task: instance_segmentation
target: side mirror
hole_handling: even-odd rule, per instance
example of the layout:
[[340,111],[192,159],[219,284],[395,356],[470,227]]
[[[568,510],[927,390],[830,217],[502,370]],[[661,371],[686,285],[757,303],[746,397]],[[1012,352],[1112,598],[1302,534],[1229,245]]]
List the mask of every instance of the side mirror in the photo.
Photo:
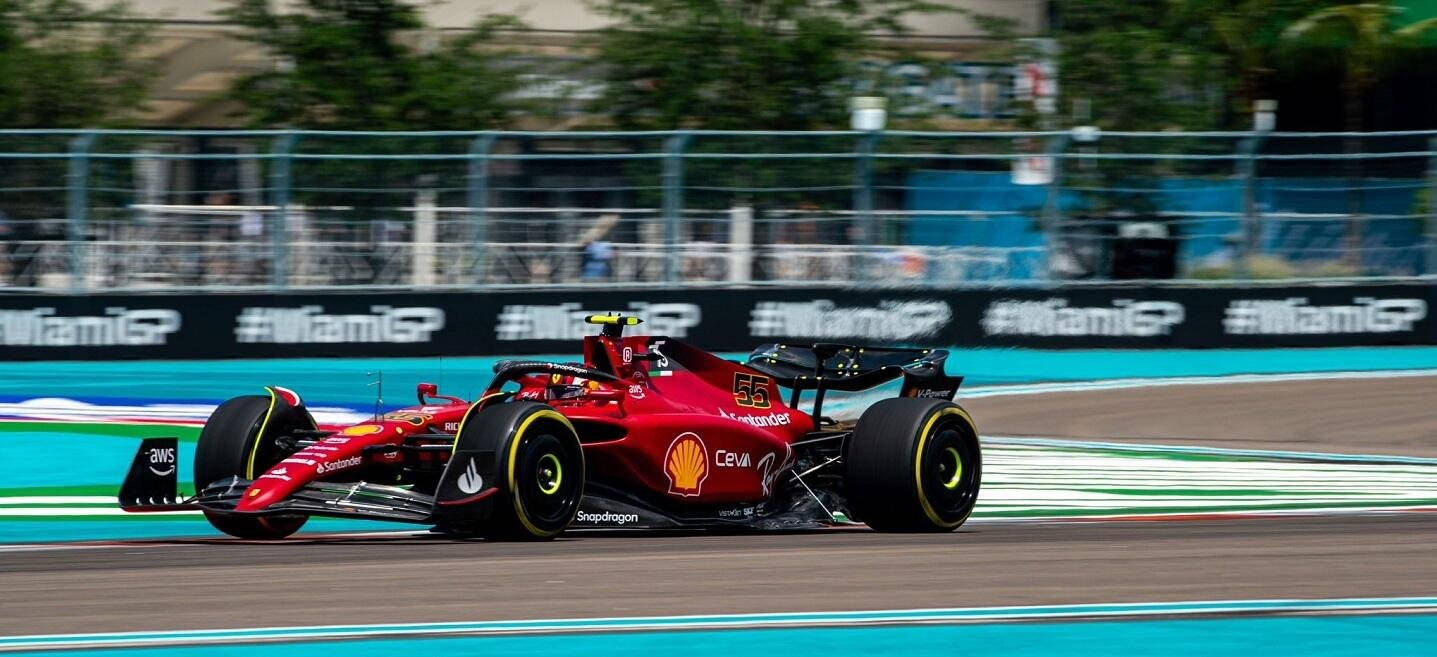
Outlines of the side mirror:
[[438,386],[433,383],[419,383],[417,386],[417,394],[419,403],[423,405],[427,402],[426,398],[436,396],[438,392]]

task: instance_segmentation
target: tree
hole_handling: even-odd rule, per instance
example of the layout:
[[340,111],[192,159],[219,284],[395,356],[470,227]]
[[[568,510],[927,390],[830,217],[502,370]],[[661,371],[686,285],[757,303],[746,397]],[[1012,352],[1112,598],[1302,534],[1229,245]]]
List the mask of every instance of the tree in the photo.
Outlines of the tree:
[[607,0],[591,0],[595,10],[613,21],[594,41],[607,86],[595,106],[624,128],[666,129],[681,128],[797,130],[845,125],[860,58],[883,49],[873,37],[906,35],[905,18],[940,9],[924,0]]
[[[1272,75],[1280,68],[1281,54],[1286,44],[1282,32],[1297,17],[1339,0],[1235,0],[1209,14],[1205,25],[1209,41],[1223,59],[1223,68],[1229,81],[1226,87],[1230,123],[1226,127],[1244,129],[1249,127],[1253,101],[1273,97],[1269,86]],[[1203,11],[1198,2],[1188,2],[1194,19],[1201,21]]]
[[1364,99],[1378,80],[1381,67],[1399,49],[1420,44],[1420,40],[1430,32],[1437,31],[1437,18],[1423,20],[1394,30],[1393,19],[1406,10],[1382,3],[1361,3],[1332,7],[1313,12],[1294,23],[1283,32],[1283,36],[1292,41],[1338,38],[1344,45],[1344,87],[1346,123],[1349,130],[1361,130],[1364,123]]
[[[1379,79],[1380,69],[1398,50],[1419,44],[1422,37],[1437,29],[1437,18],[1417,22],[1394,30],[1393,18],[1403,13],[1405,9],[1378,3],[1361,3],[1333,7],[1314,12],[1294,23],[1283,32],[1284,37],[1294,42],[1337,39],[1343,46],[1344,77],[1343,84],[1345,120],[1349,131],[1361,131],[1365,122],[1365,98]],[[1351,265],[1360,266],[1365,225],[1360,216],[1362,212],[1361,195],[1355,189],[1348,194],[1347,250],[1344,257]],[[1360,161],[1349,160],[1344,164],[1349,176],[1355,178],[1361,173]],[[1361,143],[1355,138],[1348,138],[1346,142],[1347,153],[1360,153]]]
[[1125,0],[1057,0],[1060,89],[1066,99],[1085,99],[1091,105],[1091,122],[1112,129],[1248,129],[1252,101],[1269,95],[1267,87],[1284,45],[1283,29],[1304,15],[1336,4],[1335,0],[1157,0],[1148,3]]
[[74,128],[121,120],[126,113],[141,106],[151,74],[135,55],[148,30],[137,22],[127,6],[119,2],[94,9],[77,0],[0,0],[0,126],[12,128]]
[[1076,119],[1111,129],[1136,130],[1157,130],[1178,126],[1191,129],[1209,128],[1218,114],[1197,94],[1182,95],[1181,91],[1211,85],[1210,52],[1188,39],[1175,38],[1181,27],[1168,10],[1126,0],[1058,0],[1059,88],[1065,99],[1084,101],[1089,116]]
[[277,11],[269,0],[236,0],[222,13],[246,30],[243,37],[264,46],[277,62],[275,69],[240,79],[230,92],[254,125],[336,129],[401,130],[432,129],[474,130],[504,126],[518,107],[511,96],[520,86],[519,72],[495,48],[499,31],[523,27],[515,18],[504,15],[488,16],[463,35],[423,50],[406,44],[404,32],[424,28],[418,5],[400,0],[303,0],[300,11]]

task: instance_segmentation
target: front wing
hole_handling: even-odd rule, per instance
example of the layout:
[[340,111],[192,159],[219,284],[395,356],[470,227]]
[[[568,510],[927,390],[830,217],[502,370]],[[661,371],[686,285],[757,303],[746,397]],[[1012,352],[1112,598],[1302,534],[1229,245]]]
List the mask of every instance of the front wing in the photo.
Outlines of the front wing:
[[492,496],[498,490],[492,486],[475,494],[460,490],[456,483],[462,473],[457,465],[472,466],[476,456],[460,450],[440,477],[437,497],[405,488],[364,482],[349,483],[317,481],[306,484],[285,498],[256,511],[236,511],[252,481],[237,477],[212,482],[191,498],[181,498],[178,493],[176,438],[147,438],[142,442],[119,494],[119,507],[128,512],[200,510],[218,513],[253,515],[310,515],[432,524],[448,519],[482,520],[488,517]]

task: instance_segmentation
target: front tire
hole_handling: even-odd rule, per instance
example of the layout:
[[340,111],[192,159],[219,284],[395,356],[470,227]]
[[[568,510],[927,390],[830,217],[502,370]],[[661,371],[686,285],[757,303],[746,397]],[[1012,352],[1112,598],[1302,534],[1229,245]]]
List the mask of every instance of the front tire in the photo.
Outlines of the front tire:
[[855,517],[879,532],[946,532],[955,530],[969,517],[977,499],[981,481],[981,454],[975,425],[965,410],[950,401],[928,399],[900,398],[879,401],[863,413],[845,448],[846,480],[850,509]]
[[585,460],[578,435],[566,417],[546,404],[522,401],[498,404],[467,415],[456,437],[456,449],[494,452],[499,474],[500,499],[496,500],[491,517],[463,531],[501,540],[540,540],[553,538],[570,525],[578,511],[586,480]]
[[[265,426],[273,400],[270,396],[251,395],[233,398],[220,405],[208,419],[199,436],[194,466],[196,493],[215,481],[234,477],[252,480],[284,458],[272,441],[271,427]],[[308,516],[249,516],[225,514],[205,510],[204,514],[211,525],[222,532],[238,538],[251,539],[280,539],[295,533],[307,520]]]

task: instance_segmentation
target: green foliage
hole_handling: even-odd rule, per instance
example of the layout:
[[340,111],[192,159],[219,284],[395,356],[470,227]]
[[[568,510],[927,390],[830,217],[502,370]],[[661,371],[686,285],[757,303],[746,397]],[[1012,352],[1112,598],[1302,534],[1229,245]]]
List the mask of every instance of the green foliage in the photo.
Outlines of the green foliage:
[[150,75],[133,57],[148,30],[142,25],[131,20],[135,17],[127,5],[118,2],[95,9],[77,0],[0,0],[0,126],[11,128],[64,128],[85,127],[114,121],[141,105]]
[[1282,30],[1305,15],[1337,4],[1334,0],[1153,0],[1145,3],[1128,0],[1057,0],[1060,22],[1060,91],[1065,99],[1087,99],[1091,105],[1091,123],[1112,129],[1247,129],[1251,100],[1264,97],[1286,44]]
[[1437,29],[1437,18],[1427,19],[1397,28],[1395,19],[1404,13],[1404,9],[1383,3],[1357,3],[1317,10],[1290,25],[1283,33],[1283,37],[1294,42],[1338,44],[1344,51],[1345,88],[1349,129],[1361,130],[1363,119],[1362,102],[1364,97],[1378,80],[1381,69],[1401,50],[1422,45],[1423,39]]
[[446,39],[430,48],[418,48],[406,43],[404,32],[424,28],[417,5],[399,0],[303,0],[300,12],[269,0],[235,0],[223,15],[245,29],[244,38],[262,45],[280,63],[274,70],[242,78],[231,91],[254,125],[336,129],[401,130],[436,129],[473,130],[502,127],[520,107],[511,97],[520,86],[520,72],[495,47],[501,30],[522,28],[520,21],[508,15],[489,15],[458,38]]
[[921,0],[591,0],[594,9],[614,22],[593,40],[608,87],[595,106],[624,128],[655,129],[681,128],[794,130],[845,126],[854,82],[861,78],[858,61],[883,49],[872,37],[905,35],[904,18],[941,10],[940,6]]

